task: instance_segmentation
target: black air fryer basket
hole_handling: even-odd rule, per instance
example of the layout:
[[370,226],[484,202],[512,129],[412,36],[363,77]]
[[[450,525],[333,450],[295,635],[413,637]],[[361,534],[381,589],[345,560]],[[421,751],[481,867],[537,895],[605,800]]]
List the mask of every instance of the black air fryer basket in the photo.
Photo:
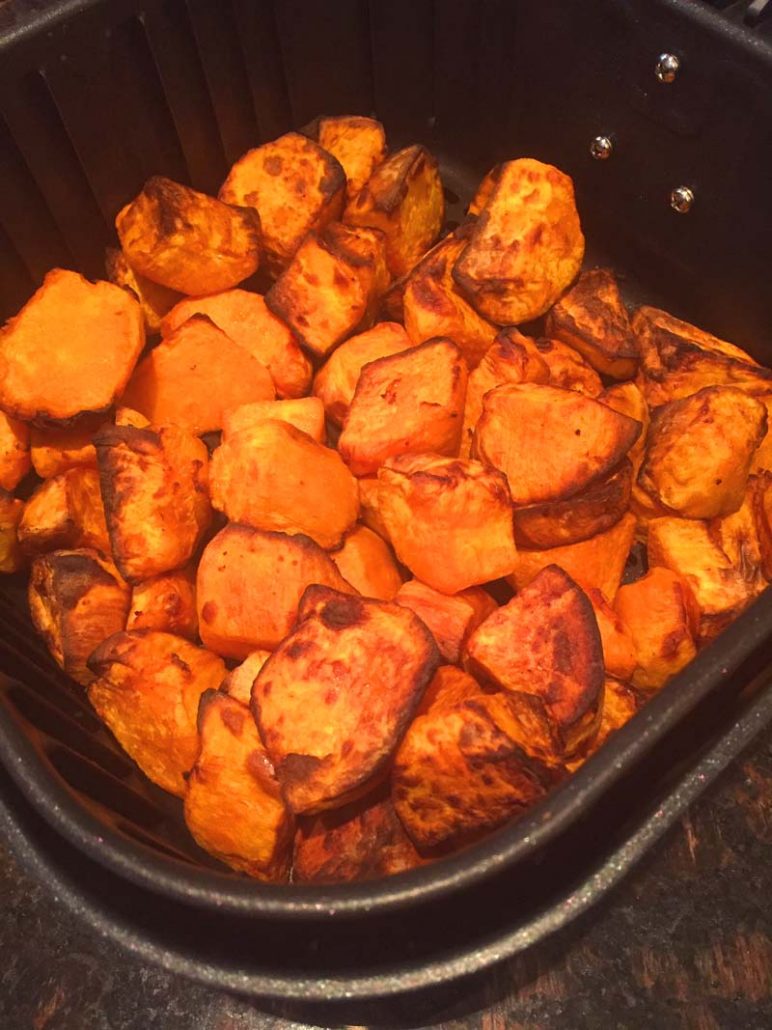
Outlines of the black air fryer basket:
[[[0,5],[0,314],[13,314],[53,265],[100,277],[115,214],[151,174],[162,174],[214,193],[231,162],[252,146],[325,113],[373,113],[383,121],[392,147],[422,141],[441,159],[449,219],[457,221],[482,174],[498,160],[527,155],[554,163],[572,175],[589,247],[588,263],[608,262],[618,271],[629,303],[653,302],[746,348],[760,361],[772,365],[772,20],[765,1],[710,4],[692,0],[177,0],[12,0]],[[59,673],[29,625],[23,580],[0,580],[0,817],[5,836],[25,862],[92,923],[144,955],[204,980],[258,995],[316,1000],[380,996],[429,985],[478,969],[527,946],[580,912],[615,882],[772,715],[772,590],[767,592],[566,783],[519,821],[453,858],[387,880],[335,887],[266,886],[235,876],[195,847],[184,828],[180,803],[149,784],[94,717],[80,689]]]

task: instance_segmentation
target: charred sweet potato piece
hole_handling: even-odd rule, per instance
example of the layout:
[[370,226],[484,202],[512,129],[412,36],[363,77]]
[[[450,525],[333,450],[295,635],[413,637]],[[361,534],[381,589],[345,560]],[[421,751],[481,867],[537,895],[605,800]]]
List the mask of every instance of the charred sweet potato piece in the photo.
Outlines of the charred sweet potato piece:
[[207,492],[208,474],[208,452],[203,442],[175,426],[152,429],[137,429],[130,426],[105,427],[95,438],[102,495],[113,556],[121,575],[131,583],[138,583],[157,575],[183,566],[191,559],[211,521],[211,508]]
[[43,423],[66,423],[86,412],[105,412],[122,392],[143,349],[145,338],[142,312],[135,298],[122,289],[107,282],[90,282],[75,272],[55,268],[47,274],[42,285],[17,315],[0,331],[0,408],[13,417]]
[[285,881],[288,877],[292,852],[294,821],[282,799],[279,787],[249,709],[237,700],[215,690],[208,690],[200,696],[198,712],[199,749],[187,782],[184,807],[185,823],[197,843],[224,863],[257,879],[272,882]]
[[697,626],[698,613],[690,587],[684,578],[667,568],[653,567],[644,577],[619,589],[614,604],[615,609],[632,638],[637,665],[629,678],[636,687],[649,691],[658,690],[677,672],[690,662],[697,652],[695,637]]
[[293,399],[252,402],[225,412],[223,418],[223,440],[227,440],[243,430],[252,428],[266,421],[278,421],[285,422],[313,438],[317,443],[323,444],[325,436],[325,415],[323,403],[315,396]]
[[766,431],[766,409],[759,401],[733,387],[714,387],[702,388],[692,396],[668,403],[654,412],[648,436],[647,449],[638,479],[639,484],[656,502],[686,518],[712,518],[729,514],[740,506],[746,489],[752,456]]
[[60,474],[71,468],[84,466],[96,469],[96,453],[93,443],[93,436],[106,422],[105,416],[99,415],[78,421],[75,426],[55,429],[41,429],[33,427],[30,432],[30,456],[34,470],[40,478],[47,479]]
[[261,670],[253,688],[252,705],[259,729],[288,803],[295,813],[310,814],[339,806],[366,793],[398,745],[427,686],[439,664],[439,654],[429,631],[411,611],[398,605],[344,594],[325,586],[314,585],[307,588],[300,603],[296,628],[280,645]]
[[156,334],[161,331],[162,320],[167,313],[180,299],[180,293],[157,283],[136,272],[129,263],[123,251],[119,248],[108,248],[105,257],[105,267],[108,280],[117,285],[132,292],[140,303],[147,333]]
[[573,185],[570,178],[556,168],[528,157],[505,163],[491,195],[475,224],[468,245],[455,264],[454,277],[460,290],[484,318],[498,325],[516,324],[539,317],[551,306],[579,272],[584,254],[584,241],[575,205]]
[[111,557],[111,549],[100,490],[100,478],[96,469],[76,467],[51,478],[42,483],[29,499],[18,530],[19,541],[24,553],[31,556],[62,548],[91,548]]
[[362,369],[338,445],[341,455],[356,476],[374,472],[389,458],[399,455],[429,452],[442,455],[457,455],[460,443],[467,376],[467,367],[458,349],[451,340],[438,339],[413,347],[406,351],[371,362]]
[[640,423],[582,394],[545,385],[530,383],[504,385],[486,394],[483,400],[483,409],[475,431],[472,450],[474,455],[505,473],[515,505],[524,506],[546,501],[567,499],[579,493],[617,468],[640,433]]
[[387,267],[394,278],[408,274],[438,237],[444,216],[444,197],[437,161],[423,146],[413,145],[394,153],[377,166],[367,182],[346,206],[344,221],[349,224],[380,229],[385,234]]
[[0,574],[10,574],[18,571],[23,567],[24,559],[18,540],[18,526],[23,516],[25,506],[23,501],[14,497],[7,491],[0,487]]
[[619,615],[597,588],[588,588],[586,593],[593,607],[601,638],[605,668],[607,675],[626,681],[630,679],[634,672],[637,664],[635,647],[631,633]]
[[729,515],[711,520],[708,524],[710,536],[739,572],[753,594],[759,593],[765,589],[769,577],[765,576],[760,529],[754,502],[760,488],[760,477],[751,476],[748,481],[748,487],[742,504],[738,510]]
[[364,596],[386,601],[392,600],[402,585],[402,576],[389,546],[380,536],[365,526],[358,524],[345,535],[341,548],[330,555],[341,574],[358,592]]
[[124,254],[135,272],[168,289],[195,296],[226,290],[255,274],[260,264],[261,225],[257,213],[249,207],[232,206],[164,177],[154,176],[147,181],[139,194],[117,214],[115,225]]
[[30,468],[30,430],[26,424],[8,416],[0,410],[0,489],[12,492]]
[[318,233],[309,233],[298,249],[291,262],[266,295],[266,303],[270,310],[288,325],[307,349],[324,357],[348,336],[372,323],[377,300],[388,284],[383,235],[376,230],[349,226],[335,222]]
[[290,631],[295,620],[300,599],[307,586],[313,583],[323,584],[344,592],[354,590],[342,577],[327,553],[306,536],[262,531],[239,525],[228,525],[205,546],[199,563],[196,588],[200,636],[206,647],[226,657],[243,660],[256,649],[273,649]]
[[477,462],[422,453],[390,459],[378,472],[378,511],[385,524],[390,541],[398,557],[420,581],[443,593],[453,594],[468,587],[484,583],[511,573],[516,564],[509,493],[502,474]]
[[526,694],[556,735],[562,756],[572,756],[596,731],[600,717],[604,673],[602,643],[593,608],[586,595],[564,571],[556,566],[548,566],[512,600],[492,613],[472,634],[464,648],[470,672],[496,684],[517,698]]
[[244,154],[232,167],[219,193],[219,199],[224,202],[256,209],[260,215],[261,235],[268,269],[274,276],[287,266],[309,232],[322,230],[328,223],[339,218],[343,207],[346,181],[345,172],[336,158],[310,139],[295,132],[290,132]]
[[384,159],[387,153],[385,132],[382,124],[374,119],[358,116],[347,115],[334,117],[324,117],[319,120],[318,139],[319,145],[338,160],[344,170],[347,182],[346,189],[347,200],[352,199],[367,181],[375,169]]
[[220,690],[245,705],[250,706],[252,688],[258,673],[269,657],[271,652],[263,649],[258,649],[249,653],[245,659],[237,667],[230,671],[221,684]]
[[491,198],[495,188],[506,166],[502,163],[496,165],[488,172],[480,183],[474,197],[468,206],[467,210],[467,214],[474,217],[479,216],[487,205]]
[[627,454],[633,466],[633,481],[636,480],[644,457],[650,421],[649,409],[645,399],[639,387],[634,382],[616,383],[607,389],[597,398],[603,403],[617,411],[630,417],[641,423],[642,429],[640,435]]
[[432,713],[451,708],[460,702],[477,697],[484,693],[483,689],[473,677],[456,665],[441,665],[430,682],[416,711],[416,718],[431,711]]
[[161,332],[167,339],[196,314],[206,316],[235,343],[242,347],[267,368],[274,383],[277,395],[282,398],[297,398],[307,393],[311,382],[312,370],[309,360],[303,353],[293,333],[267,306],[263,296],[243,289],[232,289],[206,296],[183,299],[170,310],[161,323]]
[[195,591],[195,571],[189,567],[164,573],[139,583],[133,587],[126,630],[148,629],[170,633],[193,640],[197,639],[198,625]]
[[755,521],[756,531],[758,538],[762,572],[767,580],[772,582],[772,473],[763,473],[754,479],[751,503]]
[[225,667],[221,659],[208,651],[172,634],[147,630],[116,633],[100,645],[89,659],[89,668],[96,678],[88,690],[89,701],[123,748],[150,780],[171,793],[184,798],[186,789],[185,778],[195,761],[199,745],[197,718],[200,697],[205,691],[216,689],[224,677]]
[[142,413],[155,425],[174,424],[196,435],[222,429],[224,412],[252,401],[274,399],[275,393],[272,378],[265,366],[216,327],[208,317],[200,315],[191,318],[150,352],[138,366],[122,398],[124,404]]
[[575,285],[554,305],[547,316],[546,329],[547,334],[574,348],[600,373],[619,380],[631,379],[637,371],[639,356],[638,342],[634,333],[613,272],[606,268],[596,268],[581,274]]
[[402,585],[394,597],[397,603],[409,608],[422,620],[432,633],[443,658],[452,663],[460,662],[463,645],[472,632],[496,609],[496,602],[481,587],[473,587],[452,595],[442,594],[414,578]]
[[643,704],[643,697],[634,687],[611,676],[606,676],[604,687],[604,701],[600,725],[597,733],[584,753],[566,764],[571,773],[578,768],[608,740],[610,736],[628,722]]
[[403,327],[395,322],[380,322],[371,329],[350,338],[337,348],[318,372],[314,380],[313,392],[323,403],[328,417],[337,425],[343,425],[363,367],[369,362],[407,350],[412,344]]
[[214,452],[211,463],[210,484],[213,505],[230,519],[259,529],[304,533],[325,548],[336,548],[357,519],[359,507],[358,487],[355,479],[337,452],[320,444],[287,422],[268,420],[230,435]]
[[590,364],[574,349],[557,339],[542,338],[534,341],[535,347],[548,368],[549,376],[547,382],[551,385],[569,390],[573,390],[594,398],[598,398],[603,389],[602,381]]
[[32,564],[28,592],[29,607],[33,623],[58,665],[75,680],[84,686],[94,677],[86,664],[93,651],[107,639],[124,628],[130,601],[130,590],[111,565],[92,550],[60,550],[35,558]]

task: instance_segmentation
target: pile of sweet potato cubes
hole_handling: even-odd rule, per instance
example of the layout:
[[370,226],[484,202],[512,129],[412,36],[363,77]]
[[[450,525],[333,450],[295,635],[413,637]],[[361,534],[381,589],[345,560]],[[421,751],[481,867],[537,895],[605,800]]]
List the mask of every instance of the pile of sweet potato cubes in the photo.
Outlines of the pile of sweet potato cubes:
[[[248,152],[233,166],[216,199],[164,178],[152,178],[115,219],[120,247],[107,255],[108,281],[91,283],[73,271],[54,270],[0,338],[0,569],[16,573],[28,564],[31,617],[59,665],[80,684],[115,737],[151,780],[183,799],[186,821],[197,842],[235,869],[266,880],[345,881],[399,872],[461,847],[527,809],[574,769],[762,591],[772,576],[772,374],[740,349],[652,307],[628,313],[609,269],[582,270],[584,241],[569,177],[528,157],[498,165],[485,177],[462,225],[443,239],[444,195],[436,162],[422,145],[388,153],[382,125],[366,117],[320,119],[313,137],[293,132]],[[639,580],[619,586],[635,541],[645,546],[649,570]],[[525,335],[514,327],[540,319],[541,335]]]

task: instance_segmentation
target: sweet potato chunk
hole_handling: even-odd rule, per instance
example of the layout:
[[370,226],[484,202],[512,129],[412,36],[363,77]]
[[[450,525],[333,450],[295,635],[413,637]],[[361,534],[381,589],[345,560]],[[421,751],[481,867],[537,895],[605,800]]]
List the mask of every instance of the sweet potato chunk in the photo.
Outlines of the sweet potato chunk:
[[645,399],[639,387],[634,382],[616,383],[604,391],[598,398],[603,403],[617,411],[630,417],[641,423],[642,429],[640,435],[627,454],[633,466],[633,482],[636,480],[644,457],[650,421],[649,409]]
[[26,424],[8,416],[0,410],[0,489],[12,492],[30,468],[30,430]]
[[467,214],[474,217],[479,216],[487,205],[491,198],[505,167],[503,163],[496,165],[488,172],[480,183],[474,197],[468,206],[467,210]]
[[608,602],[600,590],[591,587],[586,592],[593,607],[601,638],[605,668],[607,675],[626,681],[630,679],[634,672],[637,664],[635,647],[631,633],[619,615]]
[[198,715],[199,750],[187,781],[184,809],[186,825],[199,845],[229,866],[260,880],[272,882],[287,880],[289,872],[294,824],[292,817],[282,800],[280,790],[248,707],[219,691],[208,690],[200,697]]
[[77,550],[58,550],[36,558],[32,564],[28,593],[32,621],[58,665],[82,686],[87,684],[94,678],[86,663],[96,647],[108,638],[124,629],[130,601],[130,591],[110,563],[104,560],[94,550],[81,549]]
[[126,258],[135,272],[168,289],[195,296],[226,290],[255,274],[260,264],[261,225],[257,213],[249,207],[234,207],[162,176],[154,176],[147,181],[138,196],[121,210],[116,217],[116,229]]
[[497,388],[484,396],[483,410],[475,431],[472,451],[477,457],[505,473],[515,505],[520,506],[570,498],[616,469],[640,433],[640,423],[590,398],[576,392],[538,384],[509,384]]
[[695,637],[698,614],[689,584],[679,575],[664,567],[653,567],[644,577],[619,589],[614,605],[615,609],[632,637],[636,659],[636,667],[630,678],[635,686],[646,691],[656,691],[694,658],[697,652]]
[[261,531],[240,525],[228,525],[205,546],[199,563],[196,587],[200,634],[205,646],[226,657],[243,660],[256,649],[273,649],[291,630],[302,594],[309,584],[318,583],[353,593],[353,588],[342,577],[327,553],[306,536]]
[[60,474],[71,468],[84,466],[96,469],[96,453],[93,443],[93,435],[105,424],[106,418],[102,415],[79,420],[74,427],[47,429],[32,428],[30,432],[30,458],[35,471],[40,478],[47,479]]
[[569,346],[557,339],[542,338],[534,341],[534,345],[548,369],[549,377],[547,381],[551,385],[569,390],[573,390],[594,398],[598,398],[603,389],[602,381],[590,364],[582,358],[580,354]]
[[391,275],[396,278],[409,272],[434,242],[439,234],[444,215],[444,199],[437,161],[422,145],[412,145],[393,154],[376,167],[366,183],[347,205],[343,220],[350,224],[380,229],[386,236],[386,260]]
[[91,548],[111,557],[111,549],[100,490],[100,478],[96,469],[76,467],[51,478],[39,486],[29,500],[18,530],[19,541],[24,553],[31,556],[62,548]]
[[115,409],[114,420],[115,426],[126,426],[141,429],[150,428],[150,421],[143,415],[126,406],[119,406]]
[[386,601],[392,600],[402,585],[402,577],[391,550],[381,537],[364,525],[357,525],[345,535],[341,548],[330,555],[341,574],[358,592],[364,596]]
[[772,473],[763,473],[754,479],[752,498],[751,501],[759,544],[762,571],[767,580],[772,582]]
[[532,709],[540,710],[540,717],[555,733],[562,756],[571,756],[596,732],[600,717],[604,673],[602,643],[592,605],[585,594],[565,572],[556,566],[548,566],[511,601],[491,614],[471,636],[464,648],[470,671],[496,684],[517,698],[523,694],[529,697]]
[[203,442],[175,426],[152,429],[136,429],[130,426],[105,427],[95,438],[102,496],[114,559],[122,576],[131,583],[138,583],[157,575],[183,566],[191,559],[211,521],[211,508],[207,492],[208,474],[208,452]]
[[723,551],[734,567],[738,570],[748,586],[749,591],[755,595],[766,588],[768,578],[765,574],[760,533],[761,526],[757,517],[755,501],[760,488],[760,477],[751,476],[748,481],[748,487],[742,504],[738,510],[727,516],[711,520],[708,525],[711,538]]
[[365,476],[358,479],[360,502],[360,521],[384,540],[389,542],[389,533],[379,509],[379,502],[380,488],[377,476]]
[[468,587],[484,583],[511,573],[516,564],[509,493],[503,475],[474,461],[424,454],[390,459],[379,471],[378,510],[398,557],[420,581],[443,593],[453,594]]
[[539,317],[551,306],[579,272],[584,254],[584,241],[575,204],[572,180],[558,169],[528,157],[505,163],[489,200],[476,222],[467,246],[455,265],[454,276],[459,288],[483,317],[499,325],[516,324]]
[[325,436],[325,414],[322,402],[314,396],[294,399],[252,402],[224,412],[222,440],[227,440],[243,430],[252,428],[266,421],[276,421],[285,422],[313,438],[317,443],[323,444]]
[[706,519],[730,514],[740,506],[745,492],[753,454],[766,431],[766,409],[759,401],[732,387],[706,387],[689,397],[668,403],[654,413],[649,431],[647,449],[638,480],[639,484],[655,502],[684,517]]
[[598,731],[584,753],[567,763],[568,770],[572,772],[578,768],[608,740],[610,736],[629,721],[642,705],[643,701],[641,694],[627,683],[607,675],[604,685],[604,699],[602,716]]
[[407,350],[412,344],[403,327],[395,322],[380,322],[371,329],[352,337],[339,346],[329,357],[314,379],[313,393],[322,401],[328,417],[337,425],[343,425],[363,367],[369,362]]
[[480,696],[484,691],[478,682],[469,674],[455,665],[441,665],[430,682],[416,711],[416,718],[431,711],[433,713],[451,708],[460,702]]
[[310,139],[295,132],[290,132],[244,154],[232,167],[219,193],[219,199],[225,203],[251,207],[259,212],[267,269],[276,276],[287,266],[310,230],[318,231],[341,216],[346,182],[345,172],[336,158]]
[[306,590],[300,603],[296,628],[280,645],[259,673],[252,693],[252,706],[262,737],[289,805],[294,812],[307,814],[337,807],[366,793],[397,746],[439,663],[439,654],[429,631],[411,611],[398,605],[353,596],[315,584]]
[[75,272],[55,268],[47,274],[41,286],[15,318],[11,319],[0,333],[0,408],[10,415],[23,420],[47,423],[65,423],[86,412],[105,412],[123,391],[144,345],[145,336],[141,309],[135,298],[120,288],[106,282],[90,282]]
[[467,368],[458,348],[449,340],[437,339],[367,364],[362,370],[339,443],[340,453],[356,476],[374,472],[389,458],[399,455],[429,452],[444,455],[457,455],[460,443],[467,376]]
[[25,506],[23,501],[14,497],[7,491],[0,487],[0,574],[10,574],[18,571],[23,567],[24,559],[18,540],[18,526],[23,516]]
[[179,301],[181,296],[178,292],[156,283],[135,271],[129,263],[123,251],[119,248],[107,248],[105,260],[107,279],[117,285],[132,292],[140,303],[147,333],[158,334],[161,330],[162,320],[169,310]]
[[206,316],[235,343],[242,347],[267,368],[274,383],[277,395],[282,398],[297,398],[307,393],[311,382],[312,369],[309,361],[300,348],[294,334],[267,306],[263,296],[241,289],[232,289],[206,296],[183,299],[173,307],[163,319],[161,330],[164,337],[170,337],[187,321],[197,315]]
[[356,481],[337,452],[320,444],[287,422],[268,420],[230,435],[212,455],[210,479],[212,504],[230,519],[259,529],[304,533],[325,548],[336,548],[357,519],[359,507],[358,488]]
[[197,638],[198,626],[195,592],[195,572],[191,567],[164,573],[139,583],[133,587],[126,630],[148,629],[170,633],[193,640]]
[[327,117],[320,119],[318,133],[318,143],[325,150],[333,155],[342,166],[346,176],[346,196],[349,201],[355,196],[370,177],[375,169],[386,157],[386,139],[383,125],[374,119],[348,115],[349,116]]
[[220,688],[224,693],[249,707],[251,700],[251,694],[254,682],[260,670],[270,656],[270,651],[258,649],[249,653],[244,661],[228,673]]
[[205,691],[216,689],[225,674],[225,666],[220,658],[180,637],[161,632],[138,630],[116,633],[99,646],[89,659],[89,668],[96,678],[88,690],[89,700],[123,748],[150,780],[171,793],[184,798],[186,789],[185,776],[194,764],[199,746],[197,716],[200,697]]
[[440,593],[418,580],[414,579],[402,585],[396,594],[394,599],[397,603],[409,608],[422,620],[432,633],[443,658],[452,663],[459,663],[464,643],[470,635],[496,608],[496,602],[481,587],[473,587],[450,596]]
[[638,369],[639,347],[613,273],[610,269],[596,268],[581,274],[575,285],[556,303],[547,316],[546,325],[547,334],[574,348],[600,373],[621,380],[632,378]]
[[207,316],[198,315],[191,318],[150,352],[138,366],[123,396],[124,404],[142,413],[155,425],[174,424],[197,435],[222,429],[224,412],[252,401],[274,399],[275,391],[270,374],[263,364],[219,330]]
[[266,295],[266,303],[270,310],[288,325],[307,349],[324,357],[348,336],[372,323],[377,300],[388,284],[383,235],[376,230],[349,226],[335,222],[319,233],[310,233],[303,242],[288,266]]

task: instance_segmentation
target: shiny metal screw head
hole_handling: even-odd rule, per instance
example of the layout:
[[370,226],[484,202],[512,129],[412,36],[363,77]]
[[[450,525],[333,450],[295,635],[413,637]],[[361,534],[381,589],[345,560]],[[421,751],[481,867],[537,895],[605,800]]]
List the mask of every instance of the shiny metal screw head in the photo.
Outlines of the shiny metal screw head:
[[590,145],[590,154],[596,160],[605,160],[609,158],[613,151],[613,144],[611,139],[607,136],[599,135],[594,138]]
[[680,69],[680,60],[675,54],[669,53],[661,53],[658,58],[655,69],[655,73],[658,80],[663,83],[669,84],[675,81]]
[[693,205],[695,198],[693,190],[687,186],[678,186],[671,191],[670,198],[670,205],[672,209],[680,214],[685,214],[689,212]]

